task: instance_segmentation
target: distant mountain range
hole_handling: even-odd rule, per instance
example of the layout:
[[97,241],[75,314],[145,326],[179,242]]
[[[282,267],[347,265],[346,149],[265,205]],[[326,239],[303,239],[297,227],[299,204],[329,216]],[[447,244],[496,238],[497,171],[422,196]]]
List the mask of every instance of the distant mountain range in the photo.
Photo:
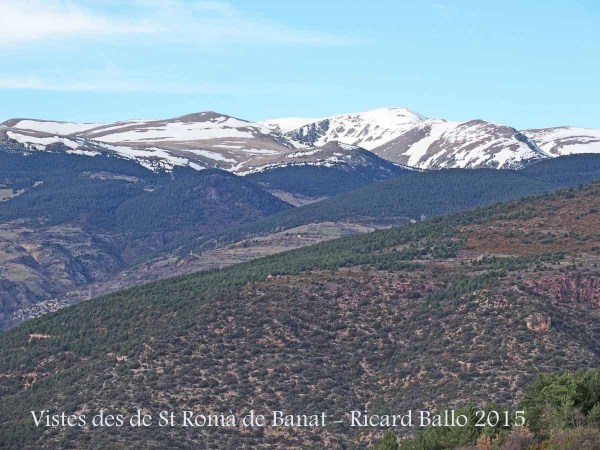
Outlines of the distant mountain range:
[[[0,142],[14,144],[24,151],[60,151],[86,155],[109,154],[136,161],[147,168],[171,170],[178,166],[188,166],[194,169],[219,168],[241,175],[260,172],[286,166],[350,166],[358,146],[389,162],[422,169],[459,168],[519,168],[530,162],[573,153],[600,153],[600,130],[570,127],[522,130],[482,120],[455,122],[442,119],[431,119],[404,108],[380,108],[371,111],[313,119],[289,118],[273,119],[257,123],[214,112],[202,112],[165,120],[131,120],[107,124],[25,119],[12,119],[0,124]],[[338,141],[335,151],[325,145]]]
[[[192,114],[168,120],[135,120],[101,125],[13,118],[0,125],[0,331],[15,324],[82,299],[164,277],[218,267],[339,237],[460,211],[500,201],[587,183],[600,179],[600,130],[563,128],[518,131],[510,127],[477,120],[461,123],[427,118],[402,108],[383,108],[367,112],[316,119],[287,118],[255,123],[211,112]],[[571,153],[597,153],[593,154],[560,156]]]

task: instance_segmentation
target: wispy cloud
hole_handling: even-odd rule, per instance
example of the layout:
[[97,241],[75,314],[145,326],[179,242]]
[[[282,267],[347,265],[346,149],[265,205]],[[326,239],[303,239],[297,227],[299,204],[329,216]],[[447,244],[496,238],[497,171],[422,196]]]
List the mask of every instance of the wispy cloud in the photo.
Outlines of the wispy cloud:
[[[244,54],[247,46],[264,52],[266,46],[326,47],[347,44],[354,41],[345,37],[301,28],[243,11],[224,1],[169,0],[0,0],[0,50],[11,54],[12,73],[5,70],[0,74],[0,89],[22,89],[46,91],[94,92],[203,93],[209,94],[238,92],[245,95],[234,75],[232,85],[220,84],[221,77],[207,75],[207,81],[199,80],[198,71],[192,71],[193,59],[188,65],[186,59],[201,52],[209,54],[207,61],[222,61],[226,67],[229,54]],[[173,62],[180,68],[185,65],[188,71],[177,72],[168,60],[173,51],[178,55]],[[263,86],[264,91],[273,92],[276,87]],[[251,86],[246,86],[251,93],[257,90]],[[129,54],[133,55],[133,63],[127,58]]]
[[106,36],[110,35],[151,33],[153,29],[150,21],[125,19],[117,17],[104,16],[85,9],[71,2],[59,0],[30,0],[8,1],[1,0],[0,5],[0,44],[18,44],[36,41],[44,41],[52,39],[75,37]]
[[227,3],[215,1],[153,0],[125,0],[120,2],[91,0],[76,3],[68,0],[26,0],[12,1],[0,0],[0,45],[20,44],[30,42],[46,42],[53,39],[106,38],[116,35],[142,36],[146,39],[175,40],[197,45],[212,45],[226,43],[250,44],[319,45],[338,45],[347,42],[347,38],[310,30],[300,29],[244,13]]
[[184,83],[174,83],[131,80],[121,76],[110,75],[101,75],[93,77],[81,76],[85,81],[77,79],[60,79],[56,77],[42,77],[35,75],[11,75],[7,76],[0,76],[0,89],[42,90],[47,91],[78,92],[116,92],[165,93],[181,94],[186,93],[214,93],[225,92],[230,88],[225,85],[197,83],[192,84]]
[[[122,74],[110,73],[91,75],[80,75],[76,78],[67,79],[54,77],[42,77],[34,75],[9,75],[0,76],[0,89],[53,91],[64,92],[125,93],[172,94],[186,95],[197,94],[210,94],[244,96],[257,96],[283,94],[287,92],[300,90],[310,92],[315,95],[319,95],[319,86],[299,82],[253,84],[241,83],[217,83],[154,81],[150,80],[142,81],[128,78]],[[86,80],[81,82],[79,78]]]

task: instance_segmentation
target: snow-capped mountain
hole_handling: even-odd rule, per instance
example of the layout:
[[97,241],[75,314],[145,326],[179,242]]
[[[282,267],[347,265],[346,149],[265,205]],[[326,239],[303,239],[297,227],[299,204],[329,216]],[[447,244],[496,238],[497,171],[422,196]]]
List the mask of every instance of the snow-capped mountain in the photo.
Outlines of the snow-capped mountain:
[[[325,167],[358,167],[369,162],[373,167],[381,162],[393,167],[388,161],[383,161],[375,155],[360,148],[331,141],[322,148],[311,146],[291,140],[279,131],[273,131],[264,124],[251,122],[214,112],[202,112],[165,120],[134,120],[105,124],[87,124],[19,119],[13,119],[3,123],[0,132],[7,139],[21,144],[27,151],[46,151],[62,149],[68,153],[90,155],[109,154],[135,160],[148,168],[170,170],[177,166],[188,166],[198,170],[215,167],[244,175],[272,168],[290,165],[319,165]],[[388,166],[377,169],[384,172],[388,170]]]
[[580,153],[600,153],[600,129],[569,127],[554,127],[556,128],[535,129],[523,130],[522,133],[537,143],[540,148],[551,155],[556,156]]
[[[517,167],[527,162],[548,157],[536,144],[514,128],[480,120],[475,120],[461,123],[438,119],[430,119],[404,108],[381,108],[363,113],[338,115],[305,124],[294,130],[283,133],[286,137],[299,143],[318,146],[334,140],[363,147],[385,159],[406,165],[426,169],[432,169],[456,167],[466,168],[487,167],[502,168]],[[303,119],[294,119],[288,122],[286,118],[262,122],[285,131],[287,124],[301,123]]]
[[[239,174],[254,173],[265,168],[296,164],[329,165],[335,156],[320,148],[333,142],[361,147],[391,162],[423,169],[492,167],[497,168],[520,167],[531,161],[572,153],[600,152],[600,130],[566,127],[518,131],[513,127],[480,120],[457,122],[440,119],[428,119],[406,108],[380,108],[362,113],[344,114],[319,119],[301,118],[285,118],[253,122],[213,112],[202,112],[164,120],[133,120],[104,124],[25,119],[11,119],[0,125],[0,140],[9,141],[27,151],[59,150],[86,155],[110,154],[134,160],[147,167],[170,170],[177,166],[188,166],[198,170],[216,167]],[[336,151],[347,156],[352,149],[340,145]]]
[[429,119],[419,123],[397,138],[372,150],[383,158],[403,164],[426,169],[453,168],[477,168],[481,167],[504,168],[520,167],[525,163],[549,157],[536,144],[514,128],[480,120],[474,120],[462,123],[436,119]]
[[[288,131],[285,135],[293,140],[306,145],[320,146],[332,141],[337,141],[371,150],[401,135],[424,118],[416,113],[404,108],[381,108],[361,113],[345,114],[337,115],[307,123],[294,130]],[[282,130],[289,129],[289,125],[295,122],[301,124],[301,119],[277,119],[264,122],[277,127]]]
[[282,136],[274,134],[271,130],[263,125],[212,112],[202,112],[165,120],[135,120],[104,124],[83,124],[16,119],[5,122],[0,130],[7,138],[22,143],[28,150],[46,150],[54,144],[62,144],[69,153],[91,154],[108,153],[135,160],[148,167],[171,169],[176,166],[188,166],[198,169],[217,167],[234,172],[248,170],[248,166],[265,165],[272,157],[282,155],[295,150],[299,145]]

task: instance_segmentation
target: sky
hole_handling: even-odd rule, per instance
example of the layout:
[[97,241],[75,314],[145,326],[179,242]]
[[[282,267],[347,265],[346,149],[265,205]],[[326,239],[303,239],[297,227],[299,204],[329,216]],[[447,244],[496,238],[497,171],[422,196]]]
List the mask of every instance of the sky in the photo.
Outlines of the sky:
[[253,121],[277,117],[320,117],[387,106],[406,107],[428,117],[464,120],[480,118],[523,128],[569,125],[600,128],[600,2],[595,0],[547,1],[375,0],[230,1],[158,0],[0,0],[0,121],[15,117],[24,117],[93,122],[174,117],[188,113],[212,110]]

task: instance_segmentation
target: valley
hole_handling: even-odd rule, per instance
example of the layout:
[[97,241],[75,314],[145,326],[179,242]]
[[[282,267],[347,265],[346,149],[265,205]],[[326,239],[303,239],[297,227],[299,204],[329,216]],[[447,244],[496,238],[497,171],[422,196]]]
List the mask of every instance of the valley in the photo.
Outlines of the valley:
[[[45,300],[34,299],[22,305],[11,314],[3,318],[8,323],[19,323],[82,301],[92,300],[97,297],[156,280],[208,270],[215,270],[235,264],[345,236],[361,233],[367,233],[377,229],[376,225],[372,226],[355,223],[329,223],[304,225],[281,232],[245,239],[238,242],[207,250],[195,255],[193,251],[183,257],[171,252],[157,256],[141,263],[110,272],[110,276],[99,277],[78,285],[62,285],[53,292],[48,293],[53,297]],[[15,279],[8,274],[4,275],[9,279]]]
[[0,177],[5,184],[23,192],[0,205],[0,284],[0,330],[12,325],[22,319],[21,309],[39,312],[47,309],[43,305],[64,305],[67,293],[74,290],[86,291],[79,298],[94,297],[94,283],[106,282],[124,269],[132,266],[169,242],[192,233],[211,233],[225,226],[233,226],[292,207],[258,187],[226,172],[185,169],[174,174],[155,173],[134,163],[114,158],[93,158],[85,156],[43,153],[28,156],[9,152],[0,152]]
[[[0,174],[3,183],[20,194],[0,203],[0,258],[3,268],[0,274],[0,329],[6,329],[23,321],[77,302],[163,278],[213,269],[355,233],[368,232],[485,205],[495,202],[577,185],[600,178],[600,155],[577,155],[551,159],[529,165],[519,171],[483,169],[456,169],[424,172],[372,161],[367,151],[350,149],[349,167],[287,166],[241,177],[214,169],[198,171],[188,168],[177,168],[171,172],[149,170],[134,162],[112,157],[43,152],[26,155],[9,149],[0,154],[3,163]],[[327,151],[335,153],[341,148],[327,144]]]

